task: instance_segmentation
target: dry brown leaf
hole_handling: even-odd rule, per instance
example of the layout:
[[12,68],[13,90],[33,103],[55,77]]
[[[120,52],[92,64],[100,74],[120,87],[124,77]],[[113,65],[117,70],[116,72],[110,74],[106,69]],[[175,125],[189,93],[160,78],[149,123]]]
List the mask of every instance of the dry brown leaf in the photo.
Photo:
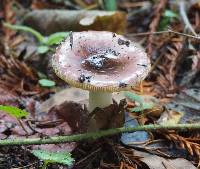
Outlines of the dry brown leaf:
[[33,10],[33,11],[29,13],[24,17],[26,18],[24,22],[27,25],[37,30],[43,34],[50,34],[55,32],[66,31],[80,31],[87,30],[110,31],[122,34],[125,32],[126,22],[126,13],[117,11],[113,12],[106,11],[90,10],[56,10]]
[[108,107],[102,108],[95,108],[92,112],[91,114],[94,114],[93,117],[95,119],[96,123],[96,128],[99,129],[104,129],[113,128],[122,127],[124,125],[125,119],[125,110],[126,102],[125,100],[121,100],[119,104],[119,106],[113,99],[113,104],[109,105]]
[[43,88],[38,85],[38,77],[35,71],[31,68],[24,62],[14,58],[10,57],[6,57],[2,55],[0,55],[0,85],[4,88],[10,91],[16,95],[19,96],[32,96],[38,94],[46,93],[50,92],[50,90]]
[[[164,10],[167,3],[167,0],[162,0],[158,1],[155,5],[155,10],[153,12],[154,15],[151,23],[149,27],[150,28],[150,32],[155,32],[159,23],[163,10]],[[151,57],[152,52],[152,48],[153,36],[151,33],[148,38],[148,42],[147,51],[148,55]]]
[[184,149],[186,149],[189,153],[190,155],[198,157],[196,158],[198,159],[193,159],[198,161],[198,166],[200,166],[200,146],[198,142],[196,144],[195,140],[181,136],[175,133],[169,133],[164,135],[167,139],[168,139],[172,141],[177,145]]
[[151,76],[155,78],[154,81],[153,88],[155,93],[157,93],[157,97],[161,98],[165,98],[169,96],[170,93],[173,98],[174,95],[171,94],[174,94],[175,93],[177,89],[177,85],[175,80],[177,73],[177,69],[179,61],[180,63],[181,53],[182,49],[183,51],[183,46],[185,39],[182,37],[177,38],[176,36],[175,36],[168,40],[167,40],[159,50],[160,53],[159,56],[152,67],[154,67],[152,69]]
[[196,169],[196,168],[192,163],[187,160],[182,158],[172,159],[166,159],[162,157],[156,156],[158,155],[154,155],[147,153],[143,152],[134,150],[134,155],[136,155],[141,157],[143,157],[139,159],[146,164],[150,169]]

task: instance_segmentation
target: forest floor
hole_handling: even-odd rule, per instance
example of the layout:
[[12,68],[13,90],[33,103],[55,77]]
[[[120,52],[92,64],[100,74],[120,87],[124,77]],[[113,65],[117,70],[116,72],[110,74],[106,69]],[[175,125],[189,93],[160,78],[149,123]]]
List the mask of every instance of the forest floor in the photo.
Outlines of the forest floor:
[[[88,122],[90,118],[86,107],[88,100],[88,92],[71,87],[56,76],[51,65],[51,59],[59,43],[72,32],[88,30],[109,31],[124,35],[127,39],[140,44],[146,51],[151,61],[151,70],[146,79],[138,85],[132,88],[126,96],[126,103],[121,100],[125,97],[119,94],[114,95],[115,102],[108,107],[97,111],[97,115],[101,111],[106,112],[106,117],[100,117],[104,129],[116,127],[156,124],[160,125],[195,124],[200,123],[200,1],[182,1],[160,0],[156,1],[118,0],[99,1],[95,0],[71,0],[67,1],[61,0],[0,0],[0,111],[0,145],[2,140],[39,138],[46,139],[56,136],[72,135],[85,132],[89,129]],[[18,169],[24,168],[37,169],[41,167],[51,169],[63,168],[78,169],[171,169],[191,169],[200,167],[200,135],[199,130],[190,130],[186,131],[176,130],[155,130],[153,131],[140,131],[118,134],[106,137],[59,144],[5,145],[0,147],[0,168],[5,169],[13,168]],[[58,153],[51,156],[58,157],[57,161],[50,156],[45,162],[44,158],[50,152]],[[66,161],[59,157],[59,152],[68,152]],[[42,156],[34,154],[34,150],[41,150]],[[122,111],[126,116],[113,116]],[[23,109],[25,112],[19,111]]]

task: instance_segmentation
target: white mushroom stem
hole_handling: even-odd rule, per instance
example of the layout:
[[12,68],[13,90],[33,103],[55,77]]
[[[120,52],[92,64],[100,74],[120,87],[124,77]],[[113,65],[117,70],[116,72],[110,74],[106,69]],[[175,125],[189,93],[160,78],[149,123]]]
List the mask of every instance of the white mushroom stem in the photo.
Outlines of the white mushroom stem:
[[89,112],[92,112],[96,107],[103,108],[109,106],[111,103],[112,105],[112,93],[106,92],[98,92],[100,91],[96,92],[90,91],[89,94],[89,108],[88,106]]

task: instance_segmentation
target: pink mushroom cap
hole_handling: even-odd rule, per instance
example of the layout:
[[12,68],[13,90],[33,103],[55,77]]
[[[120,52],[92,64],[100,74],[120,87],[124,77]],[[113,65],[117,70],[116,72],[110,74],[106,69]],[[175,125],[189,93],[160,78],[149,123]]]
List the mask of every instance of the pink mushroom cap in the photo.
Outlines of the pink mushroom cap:
[[113,92],[129,90],[133,86],[140,82],[147,76],[151,66],[150,61],[147,55],[142,47],[136,43],[130,41],[121,35],[118,35],[114,33],[105,31],[85,31],[81,32],[73,32],[71,36],[67,37],[65,41],[56,49],[56,52],[53,56],[52,61],[52,65],[57,75],[72,86],[79,88],[87,90],[96,91]]

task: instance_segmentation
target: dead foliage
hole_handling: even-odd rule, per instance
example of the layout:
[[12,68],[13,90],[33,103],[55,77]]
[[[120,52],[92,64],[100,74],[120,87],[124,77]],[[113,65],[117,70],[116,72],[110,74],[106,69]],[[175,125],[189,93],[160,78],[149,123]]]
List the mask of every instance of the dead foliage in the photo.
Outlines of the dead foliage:
[[[23,36],[19,35],[16,34],[16,32],[10,29],[8,29],[4,27],[2,27],[2,28],[4,35],[5,36],[1,37],[1,43],[4,47],[3,53],[7,56],[12,56],[16,57],[15,51],[16,46],[20,44],[24,40]],[[2,1],[3,11],[3,16],[4,22],[9,22],[7,23],[15,24],[16,20],[16,13],[13,9],[13,8],[16,3],[16,1],[14,0],[4,0]]]
[[155,90],[158,90],[155,92],[160,94],[158,95],[162,98],[167,97],[173,97],[173,93],[174,95],[177,91],[177,86],[175,80],[177,72],[177,64],[179,63],[184,43],[184,38],[175,36],[168,41],[164,43],[161,47],[159,51],[159,56],[154,63],[153,67],[152,65],[153,72],[152,70],[152,75],[155,83],[154,84]]
[[169,140],[173,142],[178,146],[182,148],[187,150],[188,151],[190,155],[195,156],[197,160],[196,160],[198,164],[199,167],[200,165],[200,147],[198,135],[194,137],[184,137],[175,133],[169,133],[164,136]]
[[17,60],[19,59],[15,59],[12,57],[8,58],[4,57],[6,56],[0,55],[0,85],[16,94],[16,95],[23,96],[31,96],[39,94],[46,94],[49,92],[45,89],[41,88],[38,84],[38,78],[36,73],[33,69],[26,65],[27,64],[22,61]]
[[[152,11],[154,12],[153,14],[153,18],[149,26],[150,32],[151,33],[156,31],[163,11],[164,10],[167,3],[167,0],[162,0],[160,1],[159,1],[156,3],[154,8],[156,8]],[[150,34],[147,41],[147,52],[150,57],[151,57],[152,53],[152,48],[153,36],[154,35]]]
[[[87,121],[88,123],[87,111],[83,106],[76,103],[68,102],[63,102],[58,105],[52,105],[52,101],[48,103],[46,111],[37,112],[35,108],[39,107],[39,103],[30,99],[37,98],[40,102],[43,98],[46,100],[50,90],[41,88],[38,84],[38,77],[37,72],[24,62],[23,53],[29,49],[25,47],[21,52],[17,48],[23,41],[27,46],[24,35],[1,26],[3,34],[0,40],[0,104],[22,107],[33,112],[30,119],[23,120],[23,123],[30,137],[47,137],[53,135],[71,134],[73,132],[79,132],[86,131]],[[141,39],[141,43],[147,45],[147,50],[152,62],[152,69],[149,77],[143,82],[132,89],[138,93],[150,95],[159,99],[159,104],[171,101],[174,96],[185,87],[178,84],[176,78],[182,72],[183,66],[183,58],[192,57],[191,71],[194,73],[194,77],[191,81],[197,81],[200,69],[199,39],[189,39],[180,35],[175,35],[171,33],[155,35],[153,33],[157,31],[159,24],[162,19],[162,15],[165,10],[174,8],[170,1],[165,0],[161,0],[154,3],[146,1],[142,2],[124,2],[118,5],[130,14],[133,10],[132,21],[128,29],[140,32],[149,31],[149,34]],[[154,150],[148,153],[139,152],[128,146],[116,144],[116,136],[111,140],[102,140],[89,143],[83,148],[78,147],[74,153],[76,160],[74,167],[83,168],[103,168],[118,169],[155,168],[154,164],[159,166],[156,168],[179,168],[183,164],[191,167],[193,164],[185,159],[173,159],[166,159],[160,156],[166,153],[156,147],[143,147],[144,150],[149,150],[156,149],[157,155]],[[165,142],[175,143],[179,147],[187,151],[193,158],[192,162],[194,161],[200,165],[200,141],[198,133],[185,133],[167,132],[161,135],[165,137]],[[25,149],[12,148],[10,150],[0,149],[0,158],[4,168],[14,167],[32,167],[33,163],[29,163],[33,158]],[[120,126],[123,124],[124,117],[120,112],[124,111],[124,107],[113,103],[114,104],[104,109],[96,110],[96,119],[103,121],[101,128],[106,128]],[[29,9],[61,9],[65,8],[70,9],[90,8],[90,5],[96,5],[95,9],[99,5],[88,1],[78,1],[66,3],[62,2],[44,1],[35,0],[29,2]],[[27,134],[17,121],[1,113],[1,126],[0,139],[7,138],[25,137]],[[15,24],[17,20],[15,10],[12,9],[14,5],[17,9],[24,8],[22,1],[12,0],[3,0],[0,16],[6,22]],[[150,123],[156,123],[161,114],[165,111],[162,105],[135,115],[138,120],[143,124]],[[189,21],[198,34],[200,31],[200,7],[199,3],[193,3],[187,12]],[[39,148],[57,151],[62,150],[72,151],[76,146],[73,142],[72,144],[35,146],[31,148]],[[180,32],[185,32],[184,25],[181,20],[178,20],[170,25],[172,30]],[[155,143],[159,137],[156,133],[152,133],[152,138],[151,143]],[[134,108],[135,104],[128,102],[128,107]],[[5,165],[6,162],[15,158],[18,162],[9,162]],[[119,114],[114,119],[113,114]],[[34,159],[38,168],[38,161]],[[58,96],[55,100],[62,99]],[[184,99],[192,98],[184,96]],[[26,104],[22,105],[25,99]],[[117,28],[117,23],[113,26]],[[185,49],[189,51],[185,54]]]

